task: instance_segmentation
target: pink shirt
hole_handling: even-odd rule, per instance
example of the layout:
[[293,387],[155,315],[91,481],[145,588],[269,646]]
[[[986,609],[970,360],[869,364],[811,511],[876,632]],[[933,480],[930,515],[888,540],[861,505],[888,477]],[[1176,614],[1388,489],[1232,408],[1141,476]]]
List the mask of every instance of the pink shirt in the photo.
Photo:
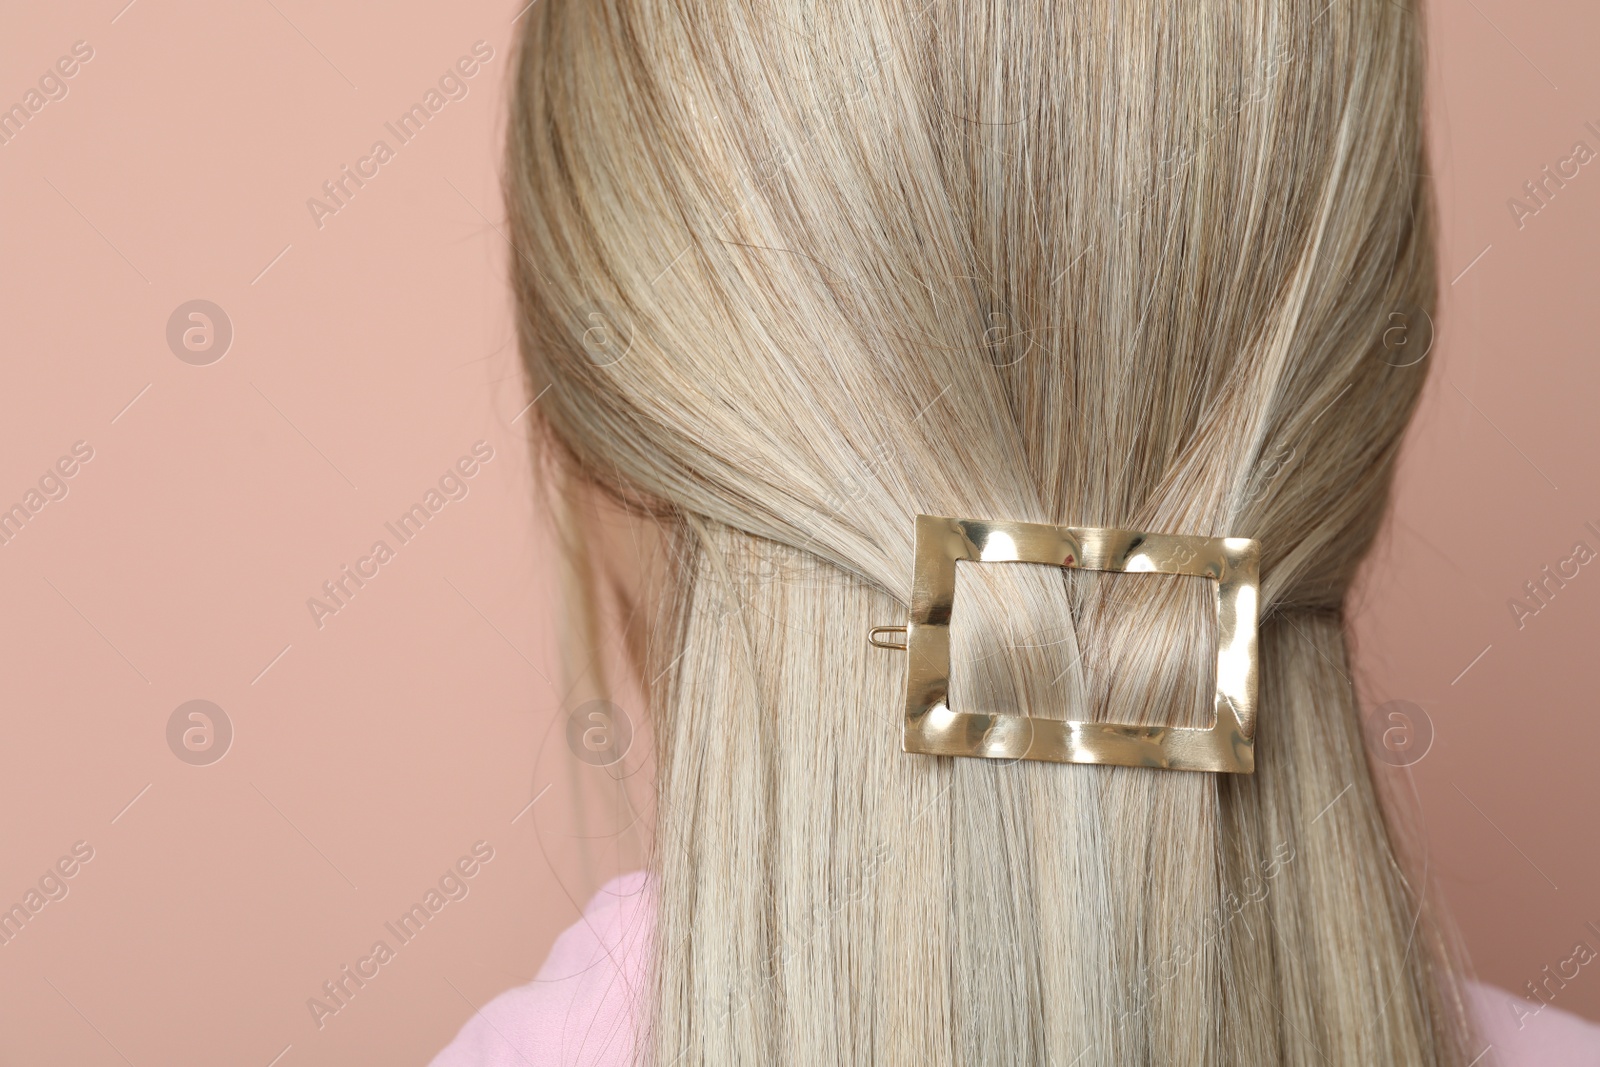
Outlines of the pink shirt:
[[[430,1067],[623,1067],[630,1062],[636,1025],[649,993],[645,983],[653,918],[649,882],[644,872],[633,872],[609,881],[590,902],[579,922],[561,933],[533,983],[502,993],[466,1022],[452,1043],[433,1060]],[[1600,1026],[1549,1005],[1529,1014],[1538,1005],[1486,985],[1474,984],[1467,989],[1483,1041],[1494,1048],[1500,1067],[1590,1067],[1600,1063]],[[1488,1067],[1495,1057],[1484,1057],[1476,1067]]]

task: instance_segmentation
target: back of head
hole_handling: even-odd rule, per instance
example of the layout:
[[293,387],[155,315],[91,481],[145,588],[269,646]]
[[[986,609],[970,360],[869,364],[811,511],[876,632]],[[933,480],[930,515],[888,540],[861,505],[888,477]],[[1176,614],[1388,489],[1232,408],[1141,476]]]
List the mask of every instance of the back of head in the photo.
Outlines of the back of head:
[[[1419,29],[1413,12],[1389,0],[789,2],[750,4],[545,0],[528,11],[511,124],[507,184],[522,345],[544,430],[569,470],[664,520],[677,547],[670,611],[650,653],[659,777],[655,859],[660,905],[648,1057],[671,1063],[1462,1063],[1465,1025],[1440,941],[1400,870],[1364,758],[1341,618],[1347,587],[1380,522],[1397,449],[1425,372],[1382,359],[1389,315],[1432,308],[1432,229],[1423,165]],[[911,591],[914,517],[919,513],[1254,538],[1262,543],[1259,723],[1253,776],[926,757],[899,752],[904,655],[868,647],[869,627],[903,620]],[[1192,725],[1209,719],[1216,623],[1201,580],[961,564],[954,617],[951,705],[1017,710],[1035,717]]]

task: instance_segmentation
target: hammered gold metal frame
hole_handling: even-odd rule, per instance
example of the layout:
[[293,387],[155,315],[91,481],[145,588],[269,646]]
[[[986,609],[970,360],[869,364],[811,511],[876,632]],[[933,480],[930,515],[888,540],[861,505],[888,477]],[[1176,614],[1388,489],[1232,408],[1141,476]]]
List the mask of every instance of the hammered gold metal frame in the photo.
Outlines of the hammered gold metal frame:
[[[1197,537],[1107,528],[1068,527],[1032,523],[917,516],[913,597],[905,646],[872,643],[909,652],[903,749],[908,753],[1243,773],[1253,773],[1256,701],[1259,545],[1250,539]],[[996,711],[959,711],[949,708],[950,639],[957,561],[1020,562],[1099,571],[1188,575],[1214,580],[1219,629],[1214,724],[1208,728],[1183,728],[1047,719]]]

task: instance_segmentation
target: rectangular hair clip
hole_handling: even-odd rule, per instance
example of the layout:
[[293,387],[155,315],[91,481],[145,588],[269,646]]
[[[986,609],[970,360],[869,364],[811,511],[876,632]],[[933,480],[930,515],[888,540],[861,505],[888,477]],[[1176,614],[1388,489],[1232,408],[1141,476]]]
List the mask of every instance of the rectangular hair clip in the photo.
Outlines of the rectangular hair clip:
[[[1162,769],[1253,773],[1256,717],[1259,544],[1251,539],[1200,537],[1116,529],[939,517],[917,516],[912,600],[909,626],[875,626],[868,634],[873,646],[908,652],[903,748],[906,753],[1000,759],[1153,767]],[[949,708],[950,650],[949,626],[953,611],[957,561],[1020,562],[1097,571],[1188,575],[1213,580],[1219,629],[1214,724],[1205,728],[1145,726],[1039,718],[990,709],[962,711]],[[884,640],[883,634],[905,632],[904,644]]]

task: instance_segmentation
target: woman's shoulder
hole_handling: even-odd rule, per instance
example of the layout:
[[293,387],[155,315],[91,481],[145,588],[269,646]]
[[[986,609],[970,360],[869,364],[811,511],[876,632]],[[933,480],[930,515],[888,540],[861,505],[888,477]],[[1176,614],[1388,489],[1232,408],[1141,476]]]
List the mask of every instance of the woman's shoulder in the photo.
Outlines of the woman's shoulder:
[[581,918],[559,936],[532,983],[504,992],[472,1015],[452,1042],[432,1062],[430,1067],[525,1067],[528,1063],[564,1067],[610,1067],[631,1061],[636,1023],[641,1016],[653,913],[649,900],[649,881],[644,872],[632,872],[606,882],[587,905]]
[[[580,920],[561,934],[533,982],[501,994],[469,1019],[452,1043],[432,1061],[431,1067],[519,1067],[531,1063],[561,1067],[619,1067],[631,1061],[636,1027],[643,1014],[654,915],[650,880],[644,871],[635,871],[610,880],[590,900]],[[1600,1026],[1552,1005],[1527,1000],[1486,984],[1469,983],[1466,992],[1481,1040],[1489,1046],[1480,1063],[1511,1067],[1600,1067]]]
[[1472,982],[1467,988],[1469,1008],[1478,1027],[1480,1039],[1494,1051],[1483,1063],[1497,1062],[1502,1067],[1595,1067],[1600,1064],[1600,1025],[1540,1001],[1530,1001],[1495,987]]

